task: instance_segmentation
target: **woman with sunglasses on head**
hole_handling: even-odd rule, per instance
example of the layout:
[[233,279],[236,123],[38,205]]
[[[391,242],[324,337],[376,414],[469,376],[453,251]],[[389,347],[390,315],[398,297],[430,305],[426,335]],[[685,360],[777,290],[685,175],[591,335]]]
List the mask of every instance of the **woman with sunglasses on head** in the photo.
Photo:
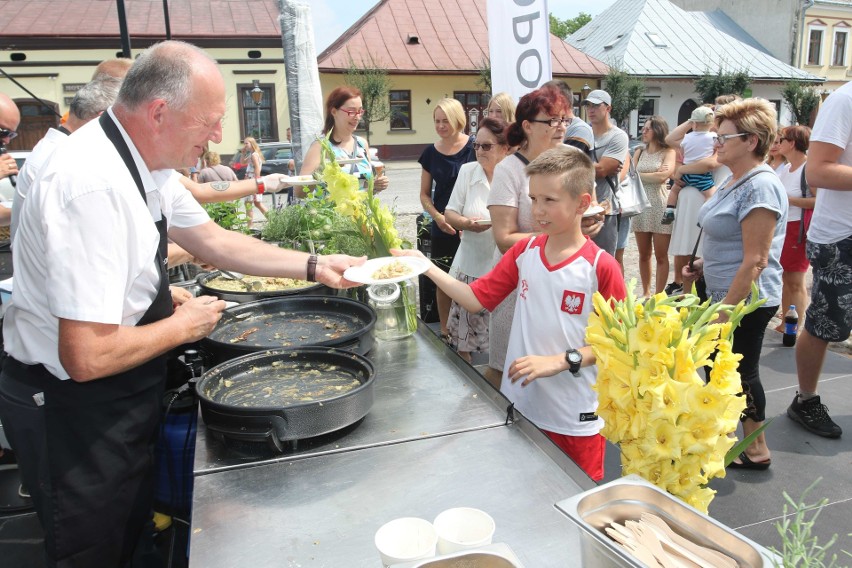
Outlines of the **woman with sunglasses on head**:
[[[717,109],[715,119],[717,129],[716,148],[717,160],[729,168],[732,175],[719,185],[716,193],[701,207],[698,218],[702,233],[704,257],[685,267],[683,273],[685,289],[691,289],[692,283],[703,275],[710,301],[733,305],[749,298],[753,284],[757,285],[759,297],[767,302],[755,311],[745,316],[734,333],[732,349],[743,356],[739,364],[739,371],[747,405],[741,418],[744,437],[756,432],[765,420],[766,400],[759,373],[759,363],[765,330],[781,301],[782,273],[780,259],[787,221],[788,207],[787,193],[775,172],[763,162],[776,135],[777,116],[775,107],[766,100],[752,98],[727,104]],[[728,467],[741,469],[764,470],[771,465],[770,452],[763,432]],[[720,322],[726,319],[725,314],[719,314]]]
[[[446,221],[461,233],[461,242],[449,274],[468,285],[493,268],[493,256],[496,245],[491,227],[487,202],[495,167],[510,152],[504,131],[507,124],[501,119],[488,117],[479,124],[474,145],[477,161],[463,164],[445,211]],[[447,326],[451,344],[466,361],[471,362],[471,352],[486,352],[489,346],[488,325],[490,316],[486,313],[470,313],[453,300],[451,304]]]
[[[418,160],[422,168],[421,176],[420,199],[423,210],[431,216],[431,259],[447,273],[450,269],[460,243],[460,238],[456,230],[447,220],[444,214],[462,165],[475,160],[476,156],[473,146],[473,137],[463,133],[467,123],[464,109],[457,99],[445,98],[438,101],[433,112],[434,127],[440,139],[425,149]],[[446,342],[450,342],[447,327],[451,300],[442,290],[436,289],[436,295],[441,337]]]
[[[354,135],[364,113],[360,90],[350,86],[342,86],[334,89],[327,97],[325,107],[325,120],[322,133],[329,137],[335,158],[339,160],[358,161],[341,165],[343,171],[358,176],[361,181],[361,187],[366,189],[369,177],[374,175],[367,142],[362,137]],[[319,167],[321,158],[321,148],[319,142],[314,142],[309,148],[305,155],[299,175],[311,175]],[[388,187],[389,179],[384,175],[377,175],[374,179],[374,192],[378,193]],[[304,189],[296,187],[296,196],[305,197]]]
[[[496,165],[488,200],[488,207],[493,228],[493,234],[497,247],[494,258],[495,263],[515,243],[536,233],[529,195],[529,179],[525,171],[526,166],[544,151],[562,145],[568,123],[568,102],[559,90],[553,87],[542,87],[523,96],[517,105],[515,122],[510,123],[506,131],[507,145],[520,149]],[[491,313],[489,329],[489,362],[486,377],[495,388],[499,388],[502,378],[515,304],[515,295],[511,294]]]
[[[795,305],[799,320],[799,327],[803,330],[804,316],[809,300],[805,277],[810,264],[805,251],[808,224],[815,205],[816,188],[809,186],[805,179],[805,169],[811,131],[809,127],[799,125],[784,128],[776,140],[776,148],[785,161],[776,171],[786,191],[789,205],[785,239],[781,254],[780,261],[783,271],[781,305],[784,311],[791,305]],[[775,328],[779,333],[784,331],[784,322]]]

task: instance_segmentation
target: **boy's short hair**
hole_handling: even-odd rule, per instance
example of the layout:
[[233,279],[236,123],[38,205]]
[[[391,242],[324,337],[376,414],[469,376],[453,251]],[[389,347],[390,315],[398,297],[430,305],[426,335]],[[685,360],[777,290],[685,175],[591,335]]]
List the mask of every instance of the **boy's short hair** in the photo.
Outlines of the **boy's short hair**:
[[574,147],[562,145],[545,151],[532,161],[525,169],[527,176],[540,175],[552,175],[561,176],[562,188],[574,197],[579,197],[585,193],[592,194],[595,187],[595,171],[593,162],[585,153]]

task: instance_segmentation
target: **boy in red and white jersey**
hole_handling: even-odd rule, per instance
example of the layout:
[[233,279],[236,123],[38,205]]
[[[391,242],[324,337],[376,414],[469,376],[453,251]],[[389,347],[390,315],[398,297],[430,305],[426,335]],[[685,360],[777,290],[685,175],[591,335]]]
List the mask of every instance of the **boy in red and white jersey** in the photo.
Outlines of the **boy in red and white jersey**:
[[[622,300],[627,294],[618,262],[581,233],[581,219],[591,202],[595,184],[595,169],[590,159],[575,148],[563,146],[546,151],[527,166],[532,212],[541,234],[518,242],[505,254],[494,269],[470,285],[455,280],[433,265],[425,275],[468,311],[492,310],[509,294],[516,290],[517,300],[506,361],[512,361],[504,371],[500,391],[530,420],[540,428],[594,480],[602,480],[605,442],[599,432],[603,425],[596,414],[597,398],[591,387],[596,379],[595,356],[584,340],[594,292],[599,291],[606,298]],[[415,251],[393,251],[398,255],[421,255]]]

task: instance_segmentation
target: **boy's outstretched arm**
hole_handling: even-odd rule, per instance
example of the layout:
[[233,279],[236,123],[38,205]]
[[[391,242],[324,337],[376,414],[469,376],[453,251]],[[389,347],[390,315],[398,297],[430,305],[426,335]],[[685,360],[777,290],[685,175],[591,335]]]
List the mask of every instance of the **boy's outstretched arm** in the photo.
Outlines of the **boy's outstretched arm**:
[[[428,277],[445,293],[467,311],[473,313],[479,313],[484,307],[475,296],[470,286],[450,276],[430,261],[431,266],[425,274]],[[420,251],[408,249],[404,250],[400,249],[393,249],[390,251],[393,256],[411,256],[429,259]]]

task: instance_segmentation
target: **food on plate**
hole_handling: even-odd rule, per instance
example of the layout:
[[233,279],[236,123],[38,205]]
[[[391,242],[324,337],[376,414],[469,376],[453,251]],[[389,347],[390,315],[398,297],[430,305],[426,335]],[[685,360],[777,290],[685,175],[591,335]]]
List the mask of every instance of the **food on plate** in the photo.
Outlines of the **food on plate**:
[[384,280],[407,275],[413,273],[413,269],[408,265],[399,260],[394,260],[389,262],[377,270],[372,273],[372,278],[376,280]]
[[313,283],[303,280],[274,277],[263,277],[246,275],[238,280],[231,279],[221,276],[216,277],[204,282],[204,286],[213,289],[231,292],[246,292],[248,288],[245,284],[248,284],[252,291],[268,292],[289,290],[303,288],[314,285]]

